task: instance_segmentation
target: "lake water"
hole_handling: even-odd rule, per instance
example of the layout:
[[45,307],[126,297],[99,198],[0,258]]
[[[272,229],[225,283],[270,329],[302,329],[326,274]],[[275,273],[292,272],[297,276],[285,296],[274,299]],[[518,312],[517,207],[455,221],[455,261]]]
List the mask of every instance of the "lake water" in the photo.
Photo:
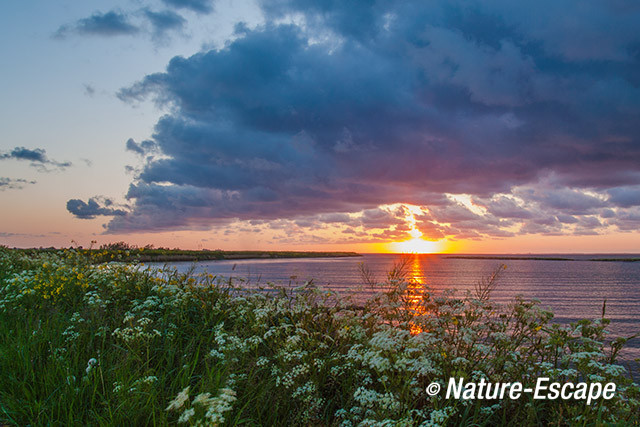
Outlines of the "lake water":
[[[606,316],[611,319],[611,331],[614,336],[630,336],[640,332],[640,262],[605,262],[588,260],[595,258],[638,258],[638,255],[574,255],[542,256],[569,258],[573,261],[536,260],[460,259],[445,255],[412,255],[408,265],[409,278],[425,284],[435,292],[447,289],[455,289],[462,293],[467,290],[473,291],[475,285],[481,278],[486,278],[502,264],[506,266],[492,295],[494,301],[505,304],[511,302],[517,294],[527,299],[539,299],[544,307],[554,311],[556,322],[570,322],[585,318],[595,319],[601,316],[603,303],[606,298]],[[295,287],[311,280],[318,286],[354,296],[358,299],[366,298],[368,291],[363,287],[359,264],[364,263],[379,281],[384,281],[386,274],[402,256],[392,254],[366,254],[361,257],[347,258],[281,259],[205,261],[195,264],[195,273],[206,272],[227,278],[244,279],[247,287],[254,287],[272,282],[279,285]],[[628,360],[640,357],[640,337],[628,342],[623,358]],[[183,272],[192,267],[193,263],[168,263]]]

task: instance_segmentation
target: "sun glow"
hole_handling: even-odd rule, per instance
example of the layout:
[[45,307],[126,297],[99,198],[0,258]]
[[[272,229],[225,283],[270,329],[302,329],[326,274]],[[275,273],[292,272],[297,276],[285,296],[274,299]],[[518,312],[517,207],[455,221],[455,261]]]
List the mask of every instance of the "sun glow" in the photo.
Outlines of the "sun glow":
[[424,233],[417,228],[416,215],[420,215],[424,213],[419,207],[411,205],[403,205],[405,209],[406,215],[405,220],[410,229],[408,233],[412,238],[408,240],[400,242],[393,242],[388,244],[389,252],[400,253],[413,253],[418,254],[433,253],[442,251],[442,246],[439,241],[431,241],[423,239]]
[[390,244],[392,252],[401,253],[432,253],[441,251],[441,247],[440,242],[430,241],[425,240],[419,237],[413,237],[415,238],[406,241],[400,242],[394,242]]

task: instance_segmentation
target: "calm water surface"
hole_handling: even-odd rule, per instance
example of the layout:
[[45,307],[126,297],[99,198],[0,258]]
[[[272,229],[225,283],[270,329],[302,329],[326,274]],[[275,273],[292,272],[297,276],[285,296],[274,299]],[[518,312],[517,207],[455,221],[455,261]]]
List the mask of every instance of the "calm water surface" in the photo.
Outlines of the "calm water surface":
[[[601,317],[603,302],[606,298],[606,315],[612,321],[610,330],[614,336],[630,336],[640,332],[640,262],[614,262],[588,261],[592,258],[608,258],[639,257],[635,255],[560,255],[575,261],[533,260],[457,259],[446,255],[412,255],[409,264],[409,277],[426,285],[435,292],[447,289],[454,289],[462,293],[467,290],[472,290],[479,280],[487,277],[503,263],[508,267],[501,275],[499,283],[492,295],[494,301],[505,304],[511,302],[517,294],[527,299],[539,299],[544,307],[553,310],[556,322],[569,322],[584,318],[595,319]],[[282,259],[205,261],[195,264],[195,272],[206,272],[227,278],[245,279],[245,285],[252,287],[269,283],[292,287],[299,286],[310,280],[318,286],[365,299],[369,291],[361,287],[362,282],[359,265],[365,263],[379,281],[384,281],[386,274],[402,256],[391,254],[366,254],[361,257],[353,258]],[[625,360],[640,357],[640,339],[630,340],[624,355]],[[167,264],[183,272],[192,267],[192,263],[172,263]]]

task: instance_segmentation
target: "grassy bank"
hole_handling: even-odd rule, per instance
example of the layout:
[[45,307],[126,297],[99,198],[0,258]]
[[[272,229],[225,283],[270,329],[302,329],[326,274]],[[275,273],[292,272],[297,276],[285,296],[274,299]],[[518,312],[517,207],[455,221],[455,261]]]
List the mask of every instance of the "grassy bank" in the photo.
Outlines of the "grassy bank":
[[[119,247],[115,245],[106,245],[111,247],[95,249],[88,249],[76,248],[75,251],[88,257],[98,263],[114,261],[129,262],[189,262],[213,260],[268,259],[289,258],[348,257],[360,257],[360,254],[353,252],[282,251],[234,251],[212,250],[191,250],[160,248],[138,247]],[[44,253],[56,255],[65,252],[67,249],[43,248],[38,249],[33,248],[29,249],[14,249],[28,256],[37,256]]]
[[[637,422],[640,415],[638,386],[632,383],[625,368],[615,363],[623,339],[605,341],[606,318],[563,326],[549,323],[553,315],[532,302],[517,300],[507,307],[498,307],[489,299],[493,279],[480,284],[476,293],[463,296],[430,294],[405,281],[399,268],[387,278],[393,290],[380,293],[359,308],[345,298],[309,286],[290,292],[240,294],[234,284],[207,275],[198,286],[194,278],[174,271],[150,272],[131,265],[105,265],[78,251],[28,253],[0,248],[0,424],[21,425],[163,425],[177,423],[215,425],[504,425],[563,425]],[[425,388],[434,381],[445,385],[450,377],[497,382],[520,382],[531,388],[541,375],[559,382],[614,382],[618,387],[612,400],[600,399],[588,405],[584,400],[533,400],[531,393],[516,400],[468,400],[426,395]]]

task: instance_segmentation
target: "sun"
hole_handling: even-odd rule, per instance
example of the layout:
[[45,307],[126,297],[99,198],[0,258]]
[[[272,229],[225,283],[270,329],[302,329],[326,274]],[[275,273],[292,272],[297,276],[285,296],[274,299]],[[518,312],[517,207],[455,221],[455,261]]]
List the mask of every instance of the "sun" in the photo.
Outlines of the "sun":
[[423,254],[440,252],[442,249],[441,241],[431,241],[423,239],[424,233],[417,228],[416,215],[423,213],[418,207],[410,205],[403,205],[406,213],[405,222],[409,227],[409,231],[407,232],[412,238],[408,240],[400,242],[392,242],[386,245],[390,252],[399,253],[406,253]]
[[400,242],[394,242],[390,244],[391,252],[400,253],[417,253],[419,254],[440,252],[441,246],[439,242],[429,241],[423,239],[419,237],[413,237],[415,238],[406,241]]

